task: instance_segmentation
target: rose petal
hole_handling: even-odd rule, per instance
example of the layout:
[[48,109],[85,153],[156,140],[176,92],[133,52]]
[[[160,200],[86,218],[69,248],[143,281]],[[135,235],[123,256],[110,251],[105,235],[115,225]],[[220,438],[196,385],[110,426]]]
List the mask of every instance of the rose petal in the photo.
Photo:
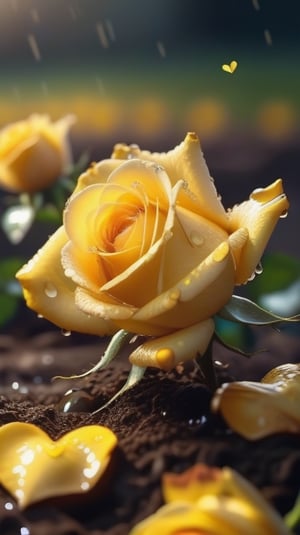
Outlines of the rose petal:
[[83,173],[80,176],[73,194],[74,195],[83,190],[85,187],[96,184],[101,184],[106,183],[108,176],[117,168],[125,162],[121,160],[106,159],[96,163],[94,161],[87,170]]
[[[71,162],[71,150],[67,135],[69,129],[76,119],[72,116],[67,116],[54,123],[50,121],[48,116],[36,115],[31,116],[26,120],[13,123],[2,130],[0,134],[0,182],[7,188],[13,191],[22,191],[31,192],[43,189],[55,180]],[[40,169],[43,169],[42,176]]]
[[210,176],[207,166],[204,159],[199,140],[195,133],[188,133],[183,142],[172,150],[166,153],[152,153],[148,151],[140,150],[136,145],[132,147],[124,145],[117,145],[112,155],[112,158],[139,158],[155,162],[163,167],[170,178],[174,186],[177,181],[183,179],[188,187],[180,192],[179,200],[179,204],[218,224],[226,230],[228,226],[227,217],[226,213],[216,191],[213,180]]
[[[165,245],[168,240],[172,238],[172,230],[174,222],[176,199],[183,183],[179,182],[172,190],[170,194],[170,208],[166,216],[164,228],[161,235],[145,254],[129,267],[122,273],[101,287],[101,291],[112,294],[119,300],[135,306],[139,306],[152,299],[156,296],[160,287],[160,279],[162,260]],[[143,292],[140,294],[135,290],[143,286]],[[162,170],[156,172],[164,174]]]
[[[117,322],[120,328],[146,335],[155,332],[155,327],[165,327],[171,330],[184,328],[209,318],[217,312],[228,300],[231,296],[234,284],[234,276],[233,261],[228,242],[223,242],[216,250],[174,286],[151,301],[135,313],[128,322]],[[147,325],[149,330],[147,333]]]
[[12,422],[0,427],[0,482],[16,499],[20,508],[22,509],[35,502],[56,496],[85,493],[94,487],[104,472],[109,462],[113,451],[117,444],[116,436],[107,428],[96,425],[92,425],[79,428],[66,434],[56,441],[52,441],[44,431],[32,424],[17,422]]
[[204,355],[214,331],[214,321],[210,319],[184,329],[179,330],[174,333],[150,341],[140,346],[131,353],[129,359],[132,364],[143,367],[149,367],[147,366],[157,367],[166,371],[170,370],[180,363],[195,358],[197,354]]
[[68,330],[74,330],[88,334],[95,334],[99,335],[112,334],[117,329],[108,321],[101,320],[97,317],[90,317],[75,306],[75,286],[73,282],[65,276],[60,257],[62,248],[67,241],[67,237],[64,228],[60,227],[30,261],[17,272],[16,276],[24,290],[24,296],[28,306],[47,319],[62,328]]
[[212,404],[213,410],[220,412],[232,429],[248,439],[255,440],[262,438],[271,434],[285,432],[300,433],[300,418],[298,409],[300,398],[300,382],[299,365],[287,364],[271,370],[263,379],[261,383],[257,382],[243,381],[225,384],[216,392]]
[[268,241],[281,214],[285,212],[288,208],[289,204],[282,188],[282,180],[278,179],[272,184],[266,188],[257,190],[252,193],[249,200],[235,206],[228,215],[231,232],[233,232],[240,228],[246,228],[249,234],[249,238],[242,252],[240,260],[237,266],[237,284],[245,283],[250,278],[259,262]]
[[89,292],[83,289],[78,287],[75,292],[75,302],[79,309],[89,315],[97,316],[108,321],[116,319],[121,320],[130,318],[137,309],[134,307],[118,302],[112,297],[106,294],[101,294],[94,296]]

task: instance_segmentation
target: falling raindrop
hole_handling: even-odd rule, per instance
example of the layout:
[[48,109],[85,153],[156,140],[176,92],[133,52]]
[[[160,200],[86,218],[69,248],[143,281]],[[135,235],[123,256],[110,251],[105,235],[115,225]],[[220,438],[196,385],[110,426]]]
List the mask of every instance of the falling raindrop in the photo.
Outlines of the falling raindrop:
[[29,34],[27,38],[28,40],[29,45],[31,49],[33,56],[36,61],[41,61],[41,55],[39,47],[36,39],[34,35],[33,34]]
[[166,50],[164,45],[161,41],[157,41],[156,45],[159,53],[162,58],[165,58],[166,56]]
[[109,48],[109,42],[104,26],[101,22],[97,22],[96,25],[96,29],[100,42],[104,49],[105,48]]
[[271,46],[273,42],[272,41],[272,37],[270,31],[267,29],[265,29],[264,32],[264,37],[267,45],[270,46]]

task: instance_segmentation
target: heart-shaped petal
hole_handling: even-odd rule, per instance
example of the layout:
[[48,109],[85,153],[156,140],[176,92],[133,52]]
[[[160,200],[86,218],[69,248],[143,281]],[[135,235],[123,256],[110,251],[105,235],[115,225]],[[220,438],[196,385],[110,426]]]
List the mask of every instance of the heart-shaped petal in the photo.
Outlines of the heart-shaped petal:
[[45,432],[33,424],[18,422],[12,422],[0,427],[0,482],[7,491],[17,500],[19,507],[23,509],[33,503],[52,497],[85,493],[92,489],[101,477],[110,461],[112,453],[117,444],[117,438],[110,429],[96,425],[81,427],[66,434],[56,441],[51,440]]
[[223,64],[222,66],[222,70],[229,73],[233,74],[236,69],[238,65],[238,62],[234,60],[229,63],[231,64]]

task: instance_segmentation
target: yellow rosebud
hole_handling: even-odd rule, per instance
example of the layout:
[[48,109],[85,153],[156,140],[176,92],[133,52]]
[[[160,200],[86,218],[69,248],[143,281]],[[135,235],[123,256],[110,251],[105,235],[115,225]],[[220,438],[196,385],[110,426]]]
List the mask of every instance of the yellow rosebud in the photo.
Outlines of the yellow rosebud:
[[72,116],[67,116],[56,122],[51,122],[48,116],[35,114],[25,120],[10,124],[0,131],[0,186],[13,192],[32,192],[39,191],[51,185],[71,162],[71,154],[67,136],[70,127],[76,119]]
[[117,444],[117,438],[110,429],[96,425],[85,426],[74,430],[64,435],[57,441],[52,441],[45,432],[33,424],[18,422],[13,422],[2,426],[0,430],[0,482],[16,499],[20,508],[22,509],[33,503],[52,497],[86,493],[96,485],[104,473],[110,462],[114,450]]
[[247,481],[232,469],[226,467],[222,469],[214,468],[203,465],[196,465],[182,474],[165,474],[163,478],[163,493],[167,504],[133,528],[129,535],[151,535],[156,532],[162,535],[254,535],[288,535],[289,532],[282,519],[257,490]]
[[[63,225],[30,262],[16,276],[23,286],[28,305],[60,327],[98,334],[108,334],[120,329],[155,338],[136,349],[130,357],[132,363],[142,367],[155,366],[167,370],[206,351],[214,331],[213,317],[231,298],[234,286],[247,281],[258,263],[279,216],[289,207],[280,179],[265,189],[256,190],[248,201],[226,213],[218,195],[202,154],[198,136],[190,132],[179,146],[167,153],[152,153],[140,150],[136,145],[116,145],[111,159],[94,164],[81,176],[64,212]],[[45,292],[45,284],[55,287],[55,292]]]
[[225,384],[216,392],[212,402],[212,409],[220,412],[232,429],[250,440],[256,440],[272,434],[285,432],[300,434],[300,416],[299,412],[300,394],[300,364],[284,364],[273,369],[264,376],[261,382],[242,381]]

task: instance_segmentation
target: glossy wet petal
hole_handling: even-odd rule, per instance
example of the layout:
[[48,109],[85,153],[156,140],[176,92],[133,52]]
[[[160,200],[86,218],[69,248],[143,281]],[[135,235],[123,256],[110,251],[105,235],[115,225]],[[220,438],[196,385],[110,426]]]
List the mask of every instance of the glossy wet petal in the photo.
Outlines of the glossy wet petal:
[[67,241],[67,237],[64,228],[60,227],[28,263],[19,270],[16,276],[23,288],[26,301],[28,306],[47,319],[62,328],[68,330],[73,330],[89,334],[99,334],[97,335],[109,334],[115,331],[114,327],[110,322],[101,320],[97,317],[91,317],[81,311],[75,304],[75,291],[76,287],[70,278],[66,277],[61,264],[61,251]]
[[231,231],[233,232],[240,228],[246,228],[249,234],[249,238],[244,248],[237,266],[237,275],[236,280],[237,284],[245,283],[250,278],[259,262],[279,218],[288,208],[289,204],[282,188],[282,180],[278,179],[272,184],[266,188],[255,190],[251,195],[249,200],[235,206],[228,215]]
[[2,426],[0,430],[0,482],[15,498],[22,509],[33,503],[49,498],[59,496],[85,493],[92,489],[102,476],[110,461],[113,451],[117,444],[117,439],[113,432],[107,428],[96,425],[81,427],[66,434],[56,441],[51,440],[45,432],[33,424],[17,422],[13,422]]
[[300,420],[298,407],[300,402],[300,364],[286,364],[272,370],[259,382],[242,381],[225,384],[217,391],[212,403],[213,410],[220,412],[232,429],[250,440],[256,440],[272,434],[287,432],[300,434]]
[[150,341],[140,346],[131,353],[129,359],[132,364],[144,367],[157,367],[167,371],[172,369],[178,364],[196,358],[197,355],[203,355],[206,350],[214,332],[214,321],[210,319],[185,329],[179,330],[166,336],[160,337]]
[[227,217],[225,211],[216,191],[213,180],[210,175],[205,161],[203,155],[198,137],[195,133],[188,133],[183,142],[172,150],[166,153],[153,153],[144,150],[140,150],[137,146],[117,145],[112,155],[112,158],[138,158],[153,161],[164,167],[173,185],[179,180],[184,180],[187,188],[180,193],[179,204],[215,222],[225,229],[227,228]]

